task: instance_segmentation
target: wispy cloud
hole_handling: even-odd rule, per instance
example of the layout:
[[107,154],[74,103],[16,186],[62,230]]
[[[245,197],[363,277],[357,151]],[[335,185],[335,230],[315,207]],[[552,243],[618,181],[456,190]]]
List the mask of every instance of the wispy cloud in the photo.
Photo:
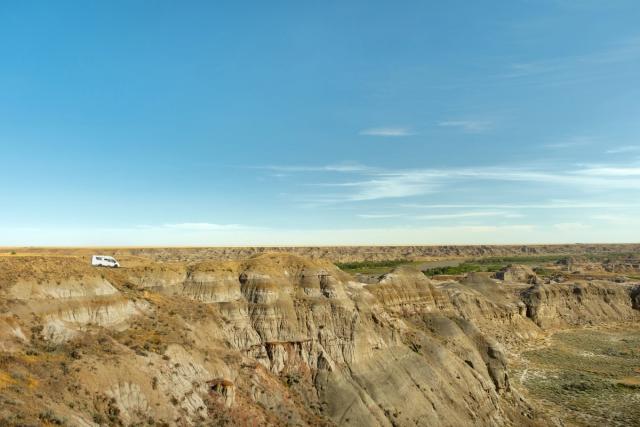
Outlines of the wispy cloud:
[[436,183],[428,178],[429,173],[388,173],[379,173],[368,179],[360,181],[337,183],[320,184],[320,186],[331,187],[338,189],[347,190],[347,193],[337,197],[350,201],[361,201],[391,198],[396,198],[407,197],[424,194],[435,191]]
[[365,219],[381,219],[396,218],[404,216],[401,214],[358,214],[357,217]]
[[[593,166],[571,172],[574,174],[587,176],[602,177],[630,178],[640,176],[640,167],[629,167],[607,166]],[[634,180],[633,183],[639,183]]]
[[544,145],[545,148],[558,149],[569,148],[589,145],[594,143],[595,141],[592,137],[578,136],[574,137],[570,137],[565,140]]
[[404,197],[432,193],[440,190],[453,183],[460,185],[464,182],[492,181],[513,182],[523,182],[560,185],[589,189],[640,189],[640,168],[634,167],[590,167],[563,172],[557,172],[523,169],[497,168],[480,168],[433,170],[414,170],[391,172],[387,172],[365,181],[337,184],[344,187],[350,187],[358,190],[352,194],[351,200],[367,200]]
[[339,172],[346,173],[371,171],[373,168],[356,163],[345,162],[345,163],[332,164],[319,166],[305,165],[285,166],[287,165],[273,165],[258,168],[284,172]]
[[217,231],[240,230],[248,229],[252,227],[250,227],[238,224],[221,224],[202,222],[187,222],[183,223],[164,224],[162,228],[171,229],[183,230],[198,231]]
[[625,203],[603,202],[587,202],[565,201],[552,201],[547,203],[527,204],[437,204],[401,204],[400,206],[405,208],[426,209],[453,209],[457,208],[464,209],[553,209],[602,209],[625,208],[640,208],[640,203]]
[[553,225],[554,228],[561,231],[573,231],[587,229],[592,227],[589,225],[578,222],[566,222],[564,223],[558,223]]
[[[321,204],[327,204],[397,198],[405,198],[447,191],[453,188],[459,189],[468,186],[475,186],[484,181],[521,183],[529,185],[551,186],[555,189],[562,186],[585,192],[623,190],[640,190],[640,167],[634,164],[625,166],[619,165],[584,165],[565,170],[555,170],[509,167],[479,167],[436,169],[389,170],[363,167],[352,174],[360,179],[338,182],[306,184],[311,187],[332,189],[331,193],[317,194],[307,194],[305,202]],[[557,204],[557,208],[572,206]],[[308,169],[298,169],[304,171]]]
[[437,214],[419,215],[414,217],[415,219],[428,220],[436,220],[459,219],[467,218],[488,217],[520,218],[523,215],[516,213],[511,212],[491,211],[471,211],[469,212],[461,212],[441,214]]
[[635,225],[640,224],[640,218],[636,215],[633,216],[628,214],[622,214],[604,214],[594,215],[590,218],[599,221],[603,221],[611,224],[620,225]]
[[446,120],[438,123],[438,126],[442,127],[446,127],[455,128],[467,133],[482,133],[492,129],[493,125],[492,121],[480,120]]
[[409,129],[405,127],[377,127],[375,128],[370,128],[364,129],[359,132],[360,135],[370,136],[391,137],[404,137],[414,135],[416,134]]
[[628,145],[630,146],[625,146],[617,147],[606,150],[606,153],[611,154],[625,153],[634,152],[640,151],[640,146],[636,145]]
[[507,79],[520,79],[536,77],[540,78],[539,82],[545,84],[569,84],[591,80],[603,77],[619,71],[621,67],[611,67],[611,66],[640,59],[640,37],[634,37],[618,41],[600,49],[586,53],[533,61],[522,62],[511,64],[510,70],[499,77]]
[[456,219],[479,218],[489,218],[493,217],[500,218],[521,218],[525,215],[516,212],[504,211],[468,211],[464,212],[455,212],[440,214],[416,215],[410,215],[403,213],[381,214],[361,214],[355,215],[359,218],[368,219],[378,219],[401,218],[411,220],[445,220]]
[[506,232],[521,231],[530,231],[534,230],[537,226],[530,224],[514,224],[516,225],[496,226],[492,225],[482,226],[468,226],[450,227],[455,228],[469,232],[475,233],[490,232],[497,232],[502,231]]

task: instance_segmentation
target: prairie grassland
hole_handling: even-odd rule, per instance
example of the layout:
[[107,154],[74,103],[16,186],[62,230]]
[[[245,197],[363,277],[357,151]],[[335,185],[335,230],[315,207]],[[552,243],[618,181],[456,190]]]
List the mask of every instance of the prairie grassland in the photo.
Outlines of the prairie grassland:
[[569,425],[588,426],[598,425],[619,426],[639,425],[640,421],[640,326],[629,325],[625,327],[574,330],[556,333],[550,338],[548,346],[523,353],[521,362],[514,371],[513,378],[536,400],[551,413],[561,414],[561,420]]

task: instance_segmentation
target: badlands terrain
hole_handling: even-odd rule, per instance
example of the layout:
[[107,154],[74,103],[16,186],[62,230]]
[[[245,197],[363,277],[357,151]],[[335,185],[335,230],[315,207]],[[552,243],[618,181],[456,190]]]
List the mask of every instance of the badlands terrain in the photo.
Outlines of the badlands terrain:
[[[0,248],[0,425],[139,426],[256,425],[457,426],[638,425],[640,421],[640,245],[543,245],[531,246],[361,247],[313,248]],[[92,253],[116,256],[122,267],[115,269],[90,266]]]

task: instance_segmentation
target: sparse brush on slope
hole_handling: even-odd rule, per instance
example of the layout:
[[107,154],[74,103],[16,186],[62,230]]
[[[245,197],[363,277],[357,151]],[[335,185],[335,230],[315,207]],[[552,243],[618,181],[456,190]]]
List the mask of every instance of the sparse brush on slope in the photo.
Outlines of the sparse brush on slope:
[[[433,281],[402,259],[384,263],[384,269],[393,268],[365,284],[326,261],[279,253],[267,253],[237,261],[182,263],[161,263],[121,255],[123,267],[116,270],[93,269],[80,257],[0,256],[0,425],[33,425],[62,422],[72,425],[173,425],[231,423],[250,425],[544,425],[548,420],[520,395],[509,372],[508,355],[544,335],[547,329],[638,319],[632,301],[633,284],[608,281],[534,285],[517,282],[517,275],[500,282],[487,273],[472,274],[464,280]],[[492,264],[472,264],[486,269]]]

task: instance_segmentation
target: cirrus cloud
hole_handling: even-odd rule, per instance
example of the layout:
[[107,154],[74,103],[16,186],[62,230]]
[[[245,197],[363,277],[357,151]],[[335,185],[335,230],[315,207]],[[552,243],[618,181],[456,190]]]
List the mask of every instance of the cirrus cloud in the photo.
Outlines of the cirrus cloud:
[[414,135],[414,134],[409,128],[403,127],[378,127],[374,128],[370,128],[364,129],[359,132],[360,135],[370,136],[391,137],[404,137]]
[[215,231],[236,230],[247,229],[252,227],[245,226],[238,224],[220,224],[204,222],[186,222],[184,223],[174,223],[164,224],[163,227],[169,229],[185,230],[196,231]]

